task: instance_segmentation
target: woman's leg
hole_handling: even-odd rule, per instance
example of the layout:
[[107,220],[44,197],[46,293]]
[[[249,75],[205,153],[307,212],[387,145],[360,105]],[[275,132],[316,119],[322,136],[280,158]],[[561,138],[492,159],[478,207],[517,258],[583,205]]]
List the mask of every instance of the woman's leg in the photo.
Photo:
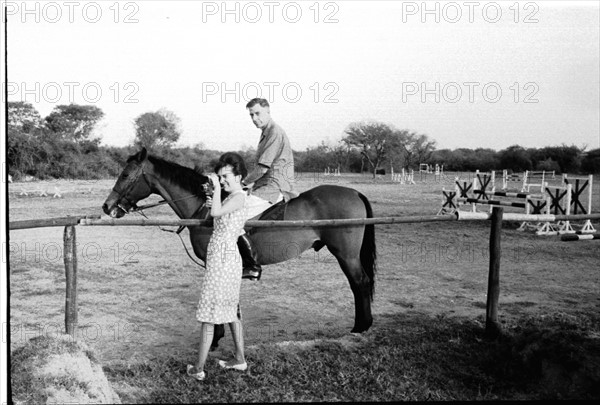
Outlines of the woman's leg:
[[244,344],[243,331],[241,319],[237,319],[233,322],[229,323],[232,336],[235,346],[235,357],[233,361],[227,362],[227,365],[241,364],[245,363]]
[[210,323],[203,322],[201,326],[201,339],[199,349],[199,356],[197,366],[197,371],[199,372],[204,371],[204,367],[206,362],[209,350],[213,339],[214,333],[214,324]]

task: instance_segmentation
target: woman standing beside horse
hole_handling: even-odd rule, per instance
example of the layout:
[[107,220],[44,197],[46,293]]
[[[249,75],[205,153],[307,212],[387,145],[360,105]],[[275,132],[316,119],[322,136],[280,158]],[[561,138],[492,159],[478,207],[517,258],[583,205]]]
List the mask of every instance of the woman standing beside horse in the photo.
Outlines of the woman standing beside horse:
[[[214,325],[228,323],[235,343],[235,357],[227,362],[220,360],[219,364],[225,368],[231,368],[243,371],[248,367],[244,355],[244,347],[242,325],[237,313],[241,286],[242,262],[237,246],[238,236],[242,233],[247,213],[246,193],[242,188],[242,180],[247,174],[247,169],[241,156],[235,153],[226,153],[220,157],[215,169],[216,174],[210,173],[209,178],[213,185],[214,191],[210,212],[214,220],[214,229],[208,245],[205,274],[201,285],[199,302],[196,317],[201,323],[201,337],[198,361],[195,366],[187,365],[187,374],[199,380],[204,380],[206,376],[204,368],[214,334]],[[221,203],[221,184],[229,196]]]

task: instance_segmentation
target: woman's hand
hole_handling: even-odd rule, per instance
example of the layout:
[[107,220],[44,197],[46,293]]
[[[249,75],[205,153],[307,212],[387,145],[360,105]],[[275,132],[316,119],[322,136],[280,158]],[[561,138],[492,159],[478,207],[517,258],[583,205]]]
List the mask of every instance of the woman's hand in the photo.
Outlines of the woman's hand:
[[214,173],[210,173],[208,176],[209,179],[212,183],[214,190],[220,190],[221,187],[219,177]]

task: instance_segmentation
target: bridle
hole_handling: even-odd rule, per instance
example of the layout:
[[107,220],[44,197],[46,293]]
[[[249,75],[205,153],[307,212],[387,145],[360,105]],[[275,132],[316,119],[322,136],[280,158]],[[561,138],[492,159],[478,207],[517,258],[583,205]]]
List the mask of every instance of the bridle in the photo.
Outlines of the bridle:
[[[127,196],[132,190],[135,186],[140,178],[143,177],[145,183],[148,188],[151,188],[145,176],[144,171],[144,161],[136,170],[133,177],[130,173],[128,176],[128,181],[123,190],[117,190],[117,183],[112,189],[118,196],[116,206],[124,212],[126,213],[133,212],[138,209],[136,203],[131,201]],[[130,205],[129,209],[125,208],[122,204],[123,199]],[[134,178],[130,181],[129,178]]]
[[[134,173],[128,174],[128,181],[123,190],[117,190],[115,185],[112,190],[118,195],[116,206],[126,213],[137,213],[148,219],[147,215],[142,210],[166,204],[182,201],[190,198],[199,197],[196,193],[177,199],[164,199],[156,203],[139,206],[128,197],[128,195],[142,177],[148,189],[152,189],[146,176],[157,177],[144,171],[145,160],[139,166]],[[205,265],[195,260],[191,255],[180,234],[184,230],[186,226],[182,225],[175,231],[158,226],[162,231],[176,233],[179,237],[187,254],[193,262],[194,262],[205,269]],[[205,196],[212,195],[212,185],[208,182],[201,185],[204,190]],[[206,197],[197,210],[192,214],[192,218],[203,210],[206,206]],[[124,200],[129,204],[130,208],[126,209],[120,201]],[[206,213],[207,217],[209,212]]]
[[[139,206],[128,198],[127,195],[135,186],[141,177],[144,181],[149,190],[151,187],[146,176],[157,177],[144,171],[144,167],[145,161],[136,169],[134,176],[128,175],[134,179],[129,180],[123,191],[116,190],[116,184],[112,191],[116,193],[118,197],[116,206],[126,213],[139,213],[147,218],[143,212],[143,210],[170,203],[182,201],[191,198],[198,197],[198,194],[193,194],[177,199],[164,199],[156,203]],[[202,184],[204,191],[207,196],[212,194],[212,187],[209,182]],[[201,211],[206,205],[206,199],[203,200],[205,201],[194,213],[194,215]],[[123,199],[130,205],[131,209],[126,209],[121,203]]]

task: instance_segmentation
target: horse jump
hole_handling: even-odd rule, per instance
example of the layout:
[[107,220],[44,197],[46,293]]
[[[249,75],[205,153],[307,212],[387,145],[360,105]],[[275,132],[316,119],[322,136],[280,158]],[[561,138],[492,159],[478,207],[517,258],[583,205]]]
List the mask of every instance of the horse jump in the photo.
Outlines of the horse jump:
[[324,176],[340,176],[340,171],[339,167],[338,167],[334,169],[330,169],[330,167],[327,167],[324,172]]
[[[454,191],[449,191],[442,189],[443,196],[442,207],[437,215],[456,212],[462,204],[470,204],[471,212],[477,212],[478,205],[482,205],[489,206],[490,213],[493,206],[506,206],[524,209],[526,214],[542,214],[546,205],[545,201],[538,201],[544,196],[527,193],[496,191],[495,186],[495,174],[493,171],[489,173],[482,173],[476,171],[473,182],[460,182],[458,178],[455,178],[455,187]],[[491,197],[500,197],[524,200],[520,201],[493,199]]]
[[[523,192],[527,191],[527,192],[531,191],[531,187],[539,187],[542,194],[545,185],[548,178],[555,179],[555,171],[547,171],[541,170],[543,171],[525,171],[523,178],[523,185],[521,191]],[[535,180],[535,179],[539,180],[539,183],[531,183],[531,180]]]
[[394,173],[393,168],[392,166],[391,171],[391,178],[393,182],[400,182],[400,184],[416,184],[414,180],[414,170],[410,170],[410,172],[407,171],[403,168],[401,173]]
[[[523,175],[516,173],[510,174],[509,175],[507,170],[505,168],[502,172],[502,190],[508,190],[509,188],[513,189],[517,189],[523,191],[523,185],[522,187],[523,179]],[[521,183],[516,187],[509,187],[509,183]]]
[[[592,212],[593,175],[591,174],[585,177],[570,177],[566,174],[563,174],[562,181],[564,185],[573,184],[574,186],[572,190],[570,203],[573,207],[573,214],[577,214],[580,209],[582,214],[588,214]],[[590,220],[586,220],[582,226],[580,232],[583,233],[592,233],[596,232]],[[581,194],[587,190],[587,208],[582,204],[581,197]]]

